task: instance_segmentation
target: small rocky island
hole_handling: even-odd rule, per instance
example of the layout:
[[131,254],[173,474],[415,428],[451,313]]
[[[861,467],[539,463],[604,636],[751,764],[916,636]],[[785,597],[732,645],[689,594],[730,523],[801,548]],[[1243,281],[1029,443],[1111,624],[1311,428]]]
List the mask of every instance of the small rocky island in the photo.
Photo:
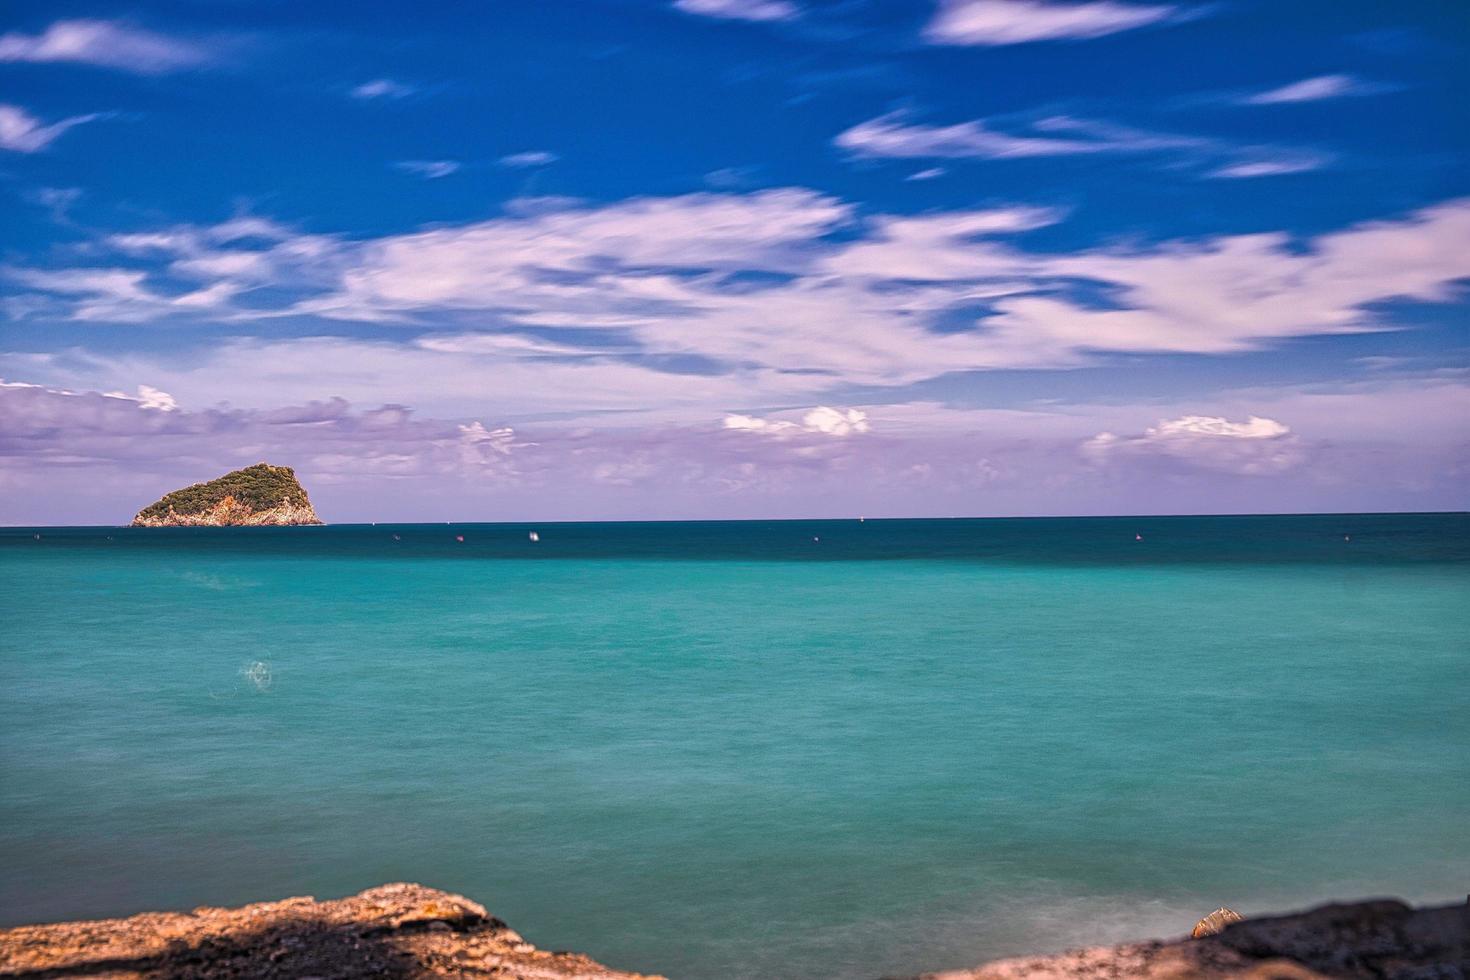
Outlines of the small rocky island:
[[131,524],[136,527],[195,526],[276,526],[321,524],[304,489],[291,468],[262,462],[230,473],[211,481],[197,484],[169,493],[137,514]]

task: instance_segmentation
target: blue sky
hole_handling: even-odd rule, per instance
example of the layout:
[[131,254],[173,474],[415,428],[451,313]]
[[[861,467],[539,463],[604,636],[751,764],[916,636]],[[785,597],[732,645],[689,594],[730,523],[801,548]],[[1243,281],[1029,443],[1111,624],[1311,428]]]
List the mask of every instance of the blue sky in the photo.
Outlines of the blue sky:
[[297,467],[328,520],[769,517],[1464,509],[1468,498],[1470,199],[1466,114],[1470,11],[1461,3],[970,0],[542,0],[470,4],[222,2],[9,4],[0,19],[0,189],[6,216],[0,272],[0,522],[119,522],[166,489],[262,459]]

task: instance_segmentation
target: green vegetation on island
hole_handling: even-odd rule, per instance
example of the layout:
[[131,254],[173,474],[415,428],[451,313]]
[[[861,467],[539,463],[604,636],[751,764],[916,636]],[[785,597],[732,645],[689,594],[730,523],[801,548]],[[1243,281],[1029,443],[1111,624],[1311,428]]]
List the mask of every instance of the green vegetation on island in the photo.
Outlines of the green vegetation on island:
[[306,493],[290,467],[274,466],[263,462],[227,474],[217,479],[171,492],[138,513],[132,522],[134,526],[211,526],[320,524]]

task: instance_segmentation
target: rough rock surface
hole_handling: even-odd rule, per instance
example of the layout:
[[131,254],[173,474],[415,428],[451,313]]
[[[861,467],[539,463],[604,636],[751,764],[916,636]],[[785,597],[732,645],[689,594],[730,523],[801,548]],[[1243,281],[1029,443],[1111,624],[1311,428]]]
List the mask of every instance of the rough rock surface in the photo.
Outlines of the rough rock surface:
[[[540,951],[467,898],[412,884],[391,884],[333,902],[299,898],[232,909],[201,908],[189,913],[151,913],[120,919],[0,929],[0,979],[21,980],[85,977],[97,980],[285,980],[354,980],[358,978],[493,978],[517,980],[660,980],[608,969],[580,954]],[[1206,938],[1091,948],[1057,955],[1004,960],[969,970],[924,975],[921,980],[1313,980],[1463,980],[1470,977],[1470,904],[1414,910],[1396,900],[1325,906],[1300,914],[1241,920]]]
[[1298,914],[1250,919],[1226,925],[1219,933],[1201,938],[1084,949],[1058,955],[1002,960],[973,969],[925,975],[921,980],[1204,980],[1326,980],[1463,980],[1470,977],[1470,904],[1413,910],[1399,901],[1385,900],[1329,905]]
[[263,462],[227,474],[214,480],[173,491],[139,512],[132,521],[132,526],[143,527],[187,526],[272,526],[321,524],[304,489],[290,467],[272,465]]
[[1196,924],[1191,933],[1191,937],[1196,939],[1217,934],[1230,924],[1244,920],[1241,915],[1228,907],[1221,907],[1203,918]]
[[493,978],[507,980],[658,980],[609,969],[580,954],[540,951],[467,898],[412,884],[389,884],[340,900],[319,902],[307,897],[227,909],[203,907],[188,913],[148,913],[120,919],[26,926],[0,931],[0,977],[16,980],[86,977],[95,980],[241,980],[245,978],[341,980],[348,978]]

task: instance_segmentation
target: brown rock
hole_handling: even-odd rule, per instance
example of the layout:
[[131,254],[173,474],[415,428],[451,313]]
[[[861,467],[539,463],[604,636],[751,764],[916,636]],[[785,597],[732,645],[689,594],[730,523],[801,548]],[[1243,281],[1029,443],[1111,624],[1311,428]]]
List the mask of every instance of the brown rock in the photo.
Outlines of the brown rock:
[[1228,907],[1221,907],[1200,920],[1194,927],[1191,933],[1191,937],[1196,939],[1220,933],[1226,926],[1243,920],[1242,916]]
[[969,970],[924,975],[920,980],[1211,980],[1462,980],[1470,976],[1470,905],[1412,909],[1398,901],[1371,901],[1352,904],[1328,905],[1298,914],[1239,921],[1203,938],[1083,949],[1057,955],[1003,960]]
[[503,980],[658,980],[609,969],[580,954],[541,952],[469,899],[414,884],[389,884],[341,900],[318,902],[308,896],[229,909],[202,907],[187,913],[149,913],[120,919],[27,926],[0,931],[0,979],[21,980],[85,977],[97,980],[243,980],[247,978],[378,978],[493,977]]

